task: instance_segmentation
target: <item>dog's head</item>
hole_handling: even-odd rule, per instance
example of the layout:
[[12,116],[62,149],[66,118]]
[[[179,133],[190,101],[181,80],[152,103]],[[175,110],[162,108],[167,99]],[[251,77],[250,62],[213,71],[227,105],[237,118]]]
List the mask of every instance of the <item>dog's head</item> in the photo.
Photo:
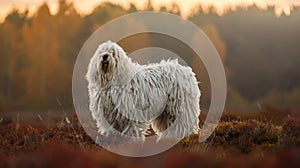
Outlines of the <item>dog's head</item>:
[[118,61],[117,44],[110,41],[109,41],[99,45],[94,57],[97,57],[97,68],[100,73],[105,73],[112,72],[117,65],[116,65]]
[[88,69],[88,72],[86,76],[88,81],[91,82],[93,81],[96,82],[100,80],[101,76],[113,76],[113,74],[119,66],[122,66],[125,62],[128,57],[126,55],[123,49],[117,44],[113,42],[109,41],[106,42],[101,44],[100,44],[97,49],[90,61]]

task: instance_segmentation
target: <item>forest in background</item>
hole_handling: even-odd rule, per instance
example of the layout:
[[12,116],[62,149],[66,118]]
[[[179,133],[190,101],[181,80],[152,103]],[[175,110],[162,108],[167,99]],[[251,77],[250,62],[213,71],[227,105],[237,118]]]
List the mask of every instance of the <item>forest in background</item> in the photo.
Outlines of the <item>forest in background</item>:
[[[118,5],[107,2],[97,6],[91,14],[84,16],[79,15],[72,3],[62,0],[59,3],[59,9],[57,13],[52,15],[47,4],[43,4],[33,16],[28,16],[28,12],[20,12],[14,9],[0,25],[0,111],[23,110],[54,110],[62,108],[69,109],[73,107],[71,90],[73,67],[78,53],[85,40],[98,28],[112,19],[128,13],[139,11],[133,3],[128,10]],[[266,10],[258,9],[255,5],[248,8],[238,8],[234,11],[230,11],[219,17],[212,7],[207,14],[200,6],[187,18],[203,29],[213,42],[222,58],[227,74],[228,88],[227,107],[247,107],[258,103],[281,107],[297,107],[300,103],[300,72],[298,66],[300,62],[300,24],[299,20],[300,16],[299,8],[295,7],[289,16],[275,16],[274,7],[270,6]],[[175,3],[171,8],[161,7],[160,10],[180,15],[180,9]],[[143,10],[153,10],[150,0]]]

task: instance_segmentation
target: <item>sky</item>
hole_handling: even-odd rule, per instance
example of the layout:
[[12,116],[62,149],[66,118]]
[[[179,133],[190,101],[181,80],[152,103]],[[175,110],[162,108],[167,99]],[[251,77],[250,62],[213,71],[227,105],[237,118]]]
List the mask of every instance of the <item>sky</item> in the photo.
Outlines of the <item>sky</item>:
[[[238,6],[243,6],[245,7],[253,4],[254,3],[261,8],[266,8],[267,5],[275,5],[275,13],[279,16],[283,14],[289,15],[293,5],[300,6],[300,0],[200,0],[152,0],[152,3],[156,9],[157,8],[162,5],[169,6],[174,2],[178,4],[181,10],[183,16],[187,16],[196,6],[201,4],[204,8],[208,9],[208,6],[213,6],[216,10],[219,15],[221,15],[229,9],[234,9]],[[25,9],[29,9],[30,13],[33,14],[38,7],[45,2],[50,6],[51,13],[55,14],[57,8],[58,0],[0,0],[0,21],[2,21],[9,12],[13,9],[18,9],[23,12]],[[134,3],[138,9],[143,9],[148,0],[66,0],[74,3],[75,8],[83,15],[91,13],[94,8],[100,4],[107,1],[118,4],[128,9],[130,3]]]

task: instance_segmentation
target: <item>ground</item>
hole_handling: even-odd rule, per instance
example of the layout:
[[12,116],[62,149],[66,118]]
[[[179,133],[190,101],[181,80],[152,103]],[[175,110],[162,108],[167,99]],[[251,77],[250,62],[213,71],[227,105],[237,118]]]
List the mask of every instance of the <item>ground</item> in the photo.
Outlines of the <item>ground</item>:
[[[188,167],[194,166],[209,167],[231,167],[235,166],[246,167],[283,167],[287,165],[291,167],[298,167],[300,164],[300,123],[297,119],[289,118],[282,118],[282,121],[273,121],[265,116],[245,117],[237,115],[233,113],[225,113],[222,118],[214,133],[209,137],[205,143],[198,143],[198,135],[193,135],[184,139],[174,147],[164,153],[154,156],[142,158],[132,158],[120,156],[107,151],[94,143],[92,139],[85,133],[74,112],[63,113],[62,117],[52,117],[51,121],[36,113],[36,119],[31,122],[25,122],[18,113],[17,118],[4,117],[0,118],[0,167],[18,167],[22,166],[37,167],[125,167]],[[200,119],[202,124],[205,118],[205,114],[201,114]]]

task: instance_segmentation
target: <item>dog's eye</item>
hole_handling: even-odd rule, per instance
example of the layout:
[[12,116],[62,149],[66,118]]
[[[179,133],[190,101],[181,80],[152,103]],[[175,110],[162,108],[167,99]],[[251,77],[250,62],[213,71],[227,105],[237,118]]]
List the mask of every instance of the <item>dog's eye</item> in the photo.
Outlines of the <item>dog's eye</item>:
[[116,50],[112,49],[111,48],[110,53],[112,53],[113,58],[115,55],[115,51]]

